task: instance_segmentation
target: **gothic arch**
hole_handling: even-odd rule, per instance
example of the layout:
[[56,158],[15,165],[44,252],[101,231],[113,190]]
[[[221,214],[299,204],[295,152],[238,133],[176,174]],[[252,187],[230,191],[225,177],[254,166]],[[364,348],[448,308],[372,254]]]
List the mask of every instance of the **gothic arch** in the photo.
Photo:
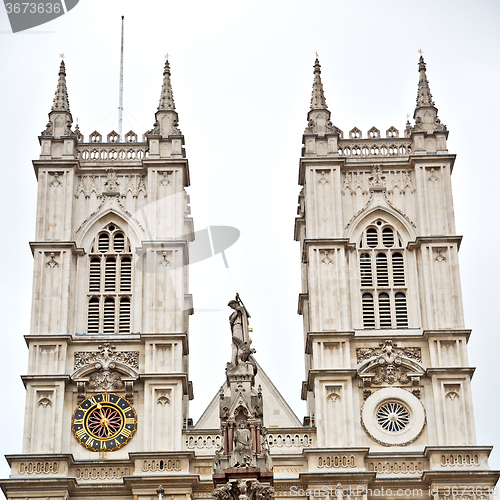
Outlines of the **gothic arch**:
[[404,248],[411,241],[415,241],[417,234],[415,229],[408,219],[405,218],[390,206],[384,207],[377,206],[368,208],[356,216],[352,221],[346,232],[347,237],[351,243],[357,244],[362,233],[370,223],[379,218],[384,220],[391,225],[398,231],[402,238]]
[[126,214],[114,208],[108,208],[103,212],[97,214],[89,219],[81,228],[80,232],[76,238],[76,244],[78,248],[88,249],[100,230],[110,223],[114,223],[124,231],[129,239],[133,248],[140,246],[142,240],[146,239],[143,231],[139,224]]

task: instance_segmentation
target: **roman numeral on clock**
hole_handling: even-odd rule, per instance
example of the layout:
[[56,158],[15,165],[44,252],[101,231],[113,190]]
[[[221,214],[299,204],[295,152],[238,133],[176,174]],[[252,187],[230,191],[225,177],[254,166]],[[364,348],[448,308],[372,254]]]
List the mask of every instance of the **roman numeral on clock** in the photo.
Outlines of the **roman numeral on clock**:
[[121,433],[124,437],[128,438],[130,437],[132,433],[133,432],[126,428],[124,428]]
[[81,439],[85,436],[87,436],[87,434],[86,430],[82,428],[82,429],[79,430],[75,432],[76,437],[80,439]]

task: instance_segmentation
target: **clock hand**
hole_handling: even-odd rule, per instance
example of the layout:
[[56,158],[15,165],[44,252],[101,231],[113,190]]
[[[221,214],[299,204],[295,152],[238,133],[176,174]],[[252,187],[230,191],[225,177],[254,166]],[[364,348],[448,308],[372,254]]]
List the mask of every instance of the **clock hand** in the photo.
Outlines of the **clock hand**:
[[99,410],[101,417],[101,423],[103,424],[107,431],[107,435],[106,436],[108,437],[110,432],[109,429],[108,425],[107,420],[104,416],[102,412],[102,409],[99,404]]

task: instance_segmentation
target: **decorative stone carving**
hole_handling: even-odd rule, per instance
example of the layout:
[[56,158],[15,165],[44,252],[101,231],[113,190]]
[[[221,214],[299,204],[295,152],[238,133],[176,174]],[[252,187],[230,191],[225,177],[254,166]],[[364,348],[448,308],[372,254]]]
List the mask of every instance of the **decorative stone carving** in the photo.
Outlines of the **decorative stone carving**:
[[386,189],[386,176],[383,172],[383,169],[381,165],[373,165],[370,176],[368,178],[369,182],[370,190],[379,189]]
[[352,139],[360,139],[362,138],[362,134],[361,130],[356,127],[353,128],[353,129],[349,131],[349,138]]
[[445,397],[452,400],[456,399],[460,399],[460,385],[456,384],[452,384],[450,385],[446,385],[444,386],[445,390]]
[[120,137],[118,133],[117,132],[113,130],[107,136],[107,142],[110,143],[116,143],[120,141]]
[[398,347],[396,343],[390,340],[386,340],[385,342],[379,344],[379,348],[357,348],[356,351],[358,364],[373,357],[382,356],[389,362],[395,355],[401,355],[419,362],[421,362],[421,349],[418,347]]
[[215,488],[212,493],[215,500],[272,500],[274,497],[274,487],[260,483],[258,480],[236,479],[228,482]]
[[379,131],[376,127],[372,127],[369,131],[368,129],[368,138],[372,139],[376,139],[380,138],[380,129]]
[[43,131],[41,133],[42,136],[53,136],[53,125],[51,121],[49,121],[46,125],[46,129]]
[[117,181],[116,170],[111,168],[107,169],[106,168],[107,176],[107,180],[104,184],[105,188],[105,192],[110,193],[117,193],[119,190],[119,182]]
[[318,456],[318,463],[317,467],[321,469],[322,468],[355,468],[356,464],[355,455],[334,455],[332,456],[328,455],[326,456]]
[[162,252],[162,257],[159,262],[159,265],[165,267],[166,267],[170,266],[170,262],[167,258],[167,252],[165,251]]
[[46,262],[46,267],[52,268],[59,267],[59,263],[55,260],[55,253],[51,252],[53,253],[50,253],[50,260]]
[[137,134],[131,130],[125,134],[125,142],[134,143],[132,142],[137,142]]
[[328,120],[326,124],[325,130],[326,134],[339,134],[339,135],[342,140],[343,134],[343,132],[339,128],[332,124],[331,120]]
[[125,476],[130,475],[130,469],[127,467],[80,467],[75,469],[75,477],[77,480],[88,481],[106,481],[121,480]]
[[429,181],[432,182],[437,182],[439,179],[438,175],[435,168],[431,168],[430,170],[430,174],[428,178]]
[[160,186],[167,186],[171,184],[171,182],[169,178],[171,176],[172,172],[173,171],[165,171],[163,172],[159,172],[159,173],[162,177],[159,183]]
[[101,143],[102,141],[102,135],[100,134],[96,131],[92,132],[89,137],[89,142],[94,143]]
[[155,122],[152,129],[148,130],[144,135],[146,136],[150,136],[150,135],[154,136],[158,136],[161,135],[160,129],[160,125],[158,121],[155,121]]
[[434,260],[439,263],[444,262],[447,260],[445,256],[442,253],[446,251],[446,249],[444,248],[436,248],[437,255]]
[[110,362],[118,362],[138,370],[139,364],[138,366],[139,352],[137,351],[116,351],[115,346],[109,343],[105,343],[98,346],[99,351],[93,351],[89,352],[79,351],[75,352],[74,356],[75,364],[75,370],[92,363],[100,362],[104,368],[108,367]]
[[142,472],[150,472],[181,471],[180,460],[176,459],[172,459],[162,458],[159,457],[154,459],[147,459],[143,461]]
[[230,301],[227,305],[233,309],[229,319],[231,328],[232,338],[232,353],[231,364],[234,366],[249,361],[249,358],[252,353],[256,352],[255,349],[250,348],[250,344],[248,320],[250,316],[242,301],[237,293],[235,299]]
[[398,138],[399,136],[399,131],[393,126],[391,126],[386,132],[386,137],[389,138]]
[[397,188],[401,192],[410,193],[414,193],[415,189],[412,181],[410,172],[406,170],[402,170],[398,171],[388,171],[388,192],[391,193]]
[[168,393],[167,391],[158,391],[157,394],[157,404],[161,406],[165,406],[170,404],[170,399],[167,397]]
[[44,462],[21,462],[19,465],[19,474],[22,475],[26,474],[31,475],[57,474],[59,471],[59,462],[46,461]]
[[328,174],[323,170],[319,172],[318,180],[318,184],[319,183],[323,185],[327,183],[329,183],[328,176]]
[[315,125],[314,120],[310,119],[308,120],[308,124],[304,131],[304,134],[314,134],[315,129]]
[[233,442],[234,446],[231,466],[236,468],[243,467],[250,467],[252,464],[252,447],[253,439],[249,429],[247,427],[245,421],[240,421],[237,428],[234,431]]
[[66,136],[74,136],[75,134],[75,132],[71,130],[71,122],[70,120],[66,120],[65,125],[65,127],[63,135]]
[[327,402],[330,402],[335,403],[341,401],[341,397],[340,393],[341,391],[341,387],[329,387],[327,390],[327,394],[326,398]]
[[61,181],[59,179],[59,175],[61,175],[57,172],[52,173],[53,179],[49,184],[50,187],[60,187],[63,185]]
[[358,363],[365,362],[363,366],[357,371],[362,380],[363,395],[366,400],[372,393],[372,386],[391,385],[410,385],[412,394],[419,399],[420,395],[420,378],[424,375],[424,370],[414,361],[421,362],[421,348],[413,347],[400,348],[390,340],[386,340],[384,343],[380,343],[378,348],[356,348]]
[[334,253],[328,250],[320,250],[320,255],[322,256],[321,261],[323,263],[328,265],[329,264],[333,264],[334,262],[333,258],[334,254]]
[[178,120],[176,119],[174,119],[172,125],[172,133],[169,135],[181,136],[182,134],[182,133],[178,127]]
[[84,142],[84,137],[79,128],[78,122],[75,127],[75,131],[74,132],[77,138],[77,142],[80,143]]
[[43,408],[47,408],[52,406],[52,401],[49,394],[39,393],[40,398],[38,401],[38,406]]
[[123,389],[124,385],[120,375],[116,371],[110,370],[102,369],[95,372],[90,375],[88,385],[88,389],[92,392],[96,392],[103,391],[107,392],[112,391],[119,390]]

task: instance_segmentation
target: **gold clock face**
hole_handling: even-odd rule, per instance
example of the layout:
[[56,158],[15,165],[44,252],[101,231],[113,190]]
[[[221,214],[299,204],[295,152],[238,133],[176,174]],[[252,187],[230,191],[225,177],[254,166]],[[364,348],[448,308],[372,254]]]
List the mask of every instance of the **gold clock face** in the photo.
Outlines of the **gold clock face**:
[[134,409],[127,400],[113,393],[99,393],[83,401],[75,410],[72,420],[72,430],[77,440],[85,447],[93,451],[113,451],[122,447],[131,439],[137,428],[137,416]]

